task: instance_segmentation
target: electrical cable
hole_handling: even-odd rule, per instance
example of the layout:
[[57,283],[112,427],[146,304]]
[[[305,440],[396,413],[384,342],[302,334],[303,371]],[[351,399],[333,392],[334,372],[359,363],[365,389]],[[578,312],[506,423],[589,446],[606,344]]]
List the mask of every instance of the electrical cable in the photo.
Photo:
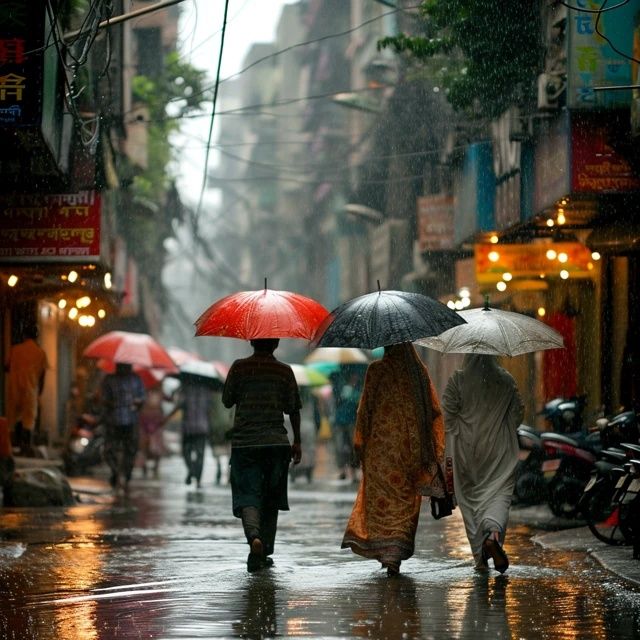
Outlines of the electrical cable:
[[216,112],[216,106],[220,81],[221,68],[225,39],[227,24],[228,9],[229,5],[229,0],[225,0],[222,29],[216,76],[216,83],[214,89],[211,118],[210,120],[207,146],[205,155],[202,184],[200,194],[196,211],[194,215],[194,227],[196,231],[205,191],[207,183],[207,178],[208,162],[213,132],[214,123]]
[[[599,22],[602,14],[605,10],[605,8],[609,0],[603,0],[603,1],[595,21],[595,32],[607,42],[613,51],[617,53],[627,59],[633,62],[640,64],[640,60],[623,52],[619,50],[607,36],[599,30]],[[625,2],[618,4],[614,7],[610,7],[609,10],[613,8],[617,8],[622,5],[627,3]]]

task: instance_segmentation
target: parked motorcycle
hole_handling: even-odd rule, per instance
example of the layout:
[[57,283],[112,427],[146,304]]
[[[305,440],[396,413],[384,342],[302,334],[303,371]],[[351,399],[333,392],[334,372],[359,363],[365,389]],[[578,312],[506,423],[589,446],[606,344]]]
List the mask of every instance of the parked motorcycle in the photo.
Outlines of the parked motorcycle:
[[66,475],[73,476],[85,474],[90,467],[100,464],[103,460],[104,442],[104,428],[97,417],[89,413],[85,413],[80,415],[70,434],[62,457]]
[[586,395],[580,395],[569,398],[564,398],[558,397],[547,402],[540,413],[549,424],[550,431],[560,434],[576,433],[582,431],[584,422],[584,411],[586,403]]
[[541,437],[542,433],[530,426],[522,423],[517,430],[519,446],[519,459],[516,469],[516,478],[514,490],[514,497],[519,504],[538,504],[545,501],[547,496],[547,488],[542,469],[545,454]]

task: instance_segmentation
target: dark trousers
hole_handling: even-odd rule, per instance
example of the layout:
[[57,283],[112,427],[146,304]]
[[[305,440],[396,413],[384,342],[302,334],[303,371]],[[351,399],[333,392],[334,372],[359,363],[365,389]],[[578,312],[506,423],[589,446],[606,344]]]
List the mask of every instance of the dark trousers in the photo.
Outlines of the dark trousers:
[[138,429],[137,425],[107,425],[106,432],[104,455],[107,464],[111,470],[111,483],[115,486],[119,476],[122,476],[127,483],[130,481],[138,447]]
[[291,457],[290,447],[285,446],[233,448],[231,456],[231,481],[233,508],[234,515],[242,519],[245,536],[250,544],[256,536],[262,541],[265,555],[273,554],[277,526],[278,510],[289,510],[287,493],[288,469]]
[[207,434],[183,434],[182,439],[182,453],[189,475],[199,483],[202,475],[204,457],[207,438]]
[[20,453],[23,455],[32,455],[33,435],[31,430],[24,427],[21,421],[20,421],[15,424],[15,445],[20,448]]

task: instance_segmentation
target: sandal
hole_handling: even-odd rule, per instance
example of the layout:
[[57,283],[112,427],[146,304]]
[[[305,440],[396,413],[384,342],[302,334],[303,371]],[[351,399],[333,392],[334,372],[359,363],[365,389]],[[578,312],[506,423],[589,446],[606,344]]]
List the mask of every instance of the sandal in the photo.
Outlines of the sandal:
[[509,565],[508,557],[499,542],[489,537],[486,537],[483,543],[482,548],[483,559],[488,559],[490,556],[493,560],[495,570],[502,574],[508,569]]

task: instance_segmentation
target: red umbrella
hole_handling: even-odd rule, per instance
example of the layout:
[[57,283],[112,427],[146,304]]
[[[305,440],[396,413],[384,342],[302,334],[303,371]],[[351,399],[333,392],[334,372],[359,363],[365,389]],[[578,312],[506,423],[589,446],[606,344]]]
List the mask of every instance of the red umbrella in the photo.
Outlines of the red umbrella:
[[[152,369],[141,367],[138,365],[133,365],[133,371],[140,376],[146,389],[150,389],[158,385],[168,373],[177,373],[177,368],[174,370],[168,370]],[[116,364],[114,361],[103,359],[99,359],[96,366],[101,370],[107,373],[115,373]]]
[[175,371],[176,365],[164,348],[148,334],[122,331],[111,331],[91,342],[83,352],[84,356],[92,358],[102,358],[116,362],[126,363],[147,368],[155,368]]
[[263,338],[301,338],[310,340],[319,325],[329,313],[321,304],[312,299],[293,292],[266,289],[266,285],[263,290],[239,292],[220,299],[207,309],[195,322],[197,336],[214,336],[231,337],[249,340]]
[[188,362],[201,361],[201,358],[198,354],[173,346],[167,349],[168,352],[172,359],[176,364],[179,367]]

